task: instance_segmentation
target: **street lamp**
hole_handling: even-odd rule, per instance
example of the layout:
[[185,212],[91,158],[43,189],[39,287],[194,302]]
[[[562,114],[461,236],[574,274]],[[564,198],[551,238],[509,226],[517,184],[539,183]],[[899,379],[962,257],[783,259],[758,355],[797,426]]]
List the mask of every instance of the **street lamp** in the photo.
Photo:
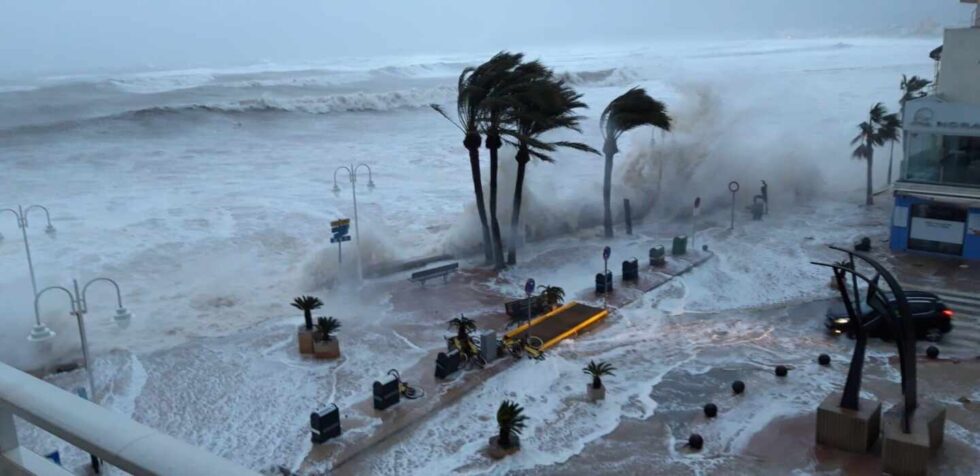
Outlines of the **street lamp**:
[[[39,205],[32,205],[26,208],[18,205],[17,211],[11,208],[1,209],[0,213],[7,212],[14,214],[17,220],[17,224],[22,232],[33,292],[37,295],[37,288],[27,233],[29,212],[34,209],[39,209],[43,210],[46,216],[47,224],[45,231],[48,235],[53,236],[56,231],[51,223],[49,211],[46,207]],[[5,238],[0,233],[0,242]],[[40,321],[36,324],[40,325]]]
[[40,322],[39,302],[42,295],[46,292],[52,290],[60,290],[66,293],[71,303],[71,314],[77,317],[82,347],[83,356],[90,389],[90,393],[93,402],[97,401],[95,387],[88,346],[87,337],[84,325],[84,314],[88,312],[86,294],[90,285],[102,281],[109,283],[114,287],[117,295],[117,308],[113,320],[122,328],[127,327],[133,315],[123,306],[119,285],[113,280],[108,278],[100,277],[89,280],[79,292],[78,280],[73,280],[74,293],[66,288],[59,286],[45,288],[35,295],[34,305],[36,319],[38,324],[31,332],[27,339],[33,342],[40,342],[54,338],[54,333]]
[[356,165],[352,164],[348,166],[341,166],[336,169],[333,175],[333,193],[338,197],[341,190],[337,182],[337,173],[342,170],[346,172],[352,187],[352,191],[354,214],[355,236],[356,243],[358,250],[358,266],[359,274],[361,271],[361,253],[359,227],[358,222],[357,199],[356,190],[357,174],[362,167],[366,169],[368,174],[368,189],[372,191],[375,187],[373,180],[371,167],[366,164],[360,163]]

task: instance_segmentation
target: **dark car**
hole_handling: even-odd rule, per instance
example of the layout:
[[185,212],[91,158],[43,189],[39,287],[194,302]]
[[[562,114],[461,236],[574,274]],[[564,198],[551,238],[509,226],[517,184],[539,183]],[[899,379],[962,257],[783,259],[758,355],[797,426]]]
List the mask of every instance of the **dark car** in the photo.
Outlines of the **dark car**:
[[[944,304],[939,296],[933,293],[920,291],[906,291],[906,297],[909,304],[913,320],[913,327],[917,338],[937,341],[952,329],[952,318],[955,312]],[[838,299],[830,305],[826,313],[825,326],[831,333],[854,335],[851,320],[842,301]],[[883,319],[878,319],[875,323],[866,328],[870,336],[892,339],[892,332]],[[864,322],[879,318],[878,312],[871,308],[866,303],[862,303],[861,310],[864,314]],[[890,303],[897,306],[894,296],[887,292]]]

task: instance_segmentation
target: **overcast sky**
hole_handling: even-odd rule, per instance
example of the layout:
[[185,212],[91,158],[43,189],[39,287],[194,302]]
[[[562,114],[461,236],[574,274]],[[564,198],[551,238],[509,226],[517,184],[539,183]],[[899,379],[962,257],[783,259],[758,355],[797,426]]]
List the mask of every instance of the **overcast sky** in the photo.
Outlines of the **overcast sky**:
[[477,2],[465,0],[0,0],[0,75],[140,69],[238,65],[267,61],[277,62],[318,61],[340,56],[418,53],[446,53],[574,44],[622,43],[662,38],[733,38],[891,31],[912,27],[929,18],[943,25],[965,25],[972,7],[950,0],[503,0]]

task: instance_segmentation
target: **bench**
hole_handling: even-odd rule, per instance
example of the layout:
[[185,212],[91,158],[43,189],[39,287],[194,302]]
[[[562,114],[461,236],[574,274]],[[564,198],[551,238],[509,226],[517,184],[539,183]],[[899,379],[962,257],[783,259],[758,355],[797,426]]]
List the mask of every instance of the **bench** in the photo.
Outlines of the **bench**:
[[[505,311],[508,316],[518,319],[526,319],[528,315],[528,298],[522,298],[505,303]],[[531,297],[531,316],[534,317],[544,313],[550,310],[547,301],[543,295],[536,295]]]
[[426,281],[441,276],[446,283],[448,275],[458,270],[459,266],[458,262],[446,265],[416,272],[411,275],[410,281],[419,282],[424,286]]

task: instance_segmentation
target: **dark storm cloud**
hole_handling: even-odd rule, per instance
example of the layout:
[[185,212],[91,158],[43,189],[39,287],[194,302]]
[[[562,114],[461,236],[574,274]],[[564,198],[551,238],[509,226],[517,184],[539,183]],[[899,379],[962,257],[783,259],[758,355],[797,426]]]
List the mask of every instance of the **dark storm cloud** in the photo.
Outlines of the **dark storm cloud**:
[[60,71],[87,71],[126,68],[169,68],[239,64],[261,61],[285,62],[323,59],[338,56],[496,50],[503,48],[632,41],[657,38],[761,37],[788,34],[862,34],[910,29],[928,18],[945,25],[965,23],[970,9],[954,0],[507,0],[475,2],[468,0],[167,0],[0,0],[0,74]]

